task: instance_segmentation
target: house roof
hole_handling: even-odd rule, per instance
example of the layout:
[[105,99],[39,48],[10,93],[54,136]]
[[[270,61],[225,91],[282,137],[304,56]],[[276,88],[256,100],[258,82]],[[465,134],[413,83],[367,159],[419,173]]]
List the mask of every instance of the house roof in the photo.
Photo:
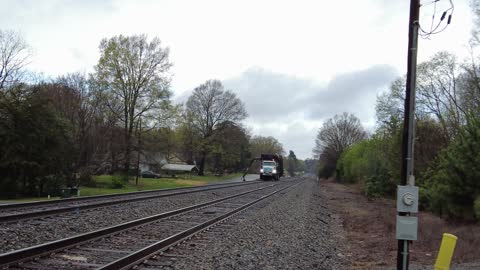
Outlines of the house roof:
[[[156,164],[160,165],[168,163],[166,158],[164,154],[158,152],[154,152],[146,150],[142,152],[140,156],[140,162],[144,164]],[[133,154],[131,155],[135,157],[137,152],[133,152],[136,154]]]
[[166,164],[161,167],[162,170],[175,171],[190,171],[196,167],[195,165],[179,164]]

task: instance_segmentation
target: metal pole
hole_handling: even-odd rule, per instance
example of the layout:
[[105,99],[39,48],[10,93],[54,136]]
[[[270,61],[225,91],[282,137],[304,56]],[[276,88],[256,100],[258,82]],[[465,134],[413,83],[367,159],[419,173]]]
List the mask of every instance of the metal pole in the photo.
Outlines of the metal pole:
[[[402,145],[402,158],[401,181],[401,185],[414,185],[414,176],[413,172],[414,166],[414,157],[415,117],[415,96],[416,74],[418,39],[419,16],[420,0],[410,0],[410,7],[409,29],[408,52],[408,59],[406,87],[403,134]],[[409,260],[409,244],[408,240],[398,240],[397,263],[397,270],[408,270]],[[399,215],[404,216],[409,214],[404,212],[399,212]]]

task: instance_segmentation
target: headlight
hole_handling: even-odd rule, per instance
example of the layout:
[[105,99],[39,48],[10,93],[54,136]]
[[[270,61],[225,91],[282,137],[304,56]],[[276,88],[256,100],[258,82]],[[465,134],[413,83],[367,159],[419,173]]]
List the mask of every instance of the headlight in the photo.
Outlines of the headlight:
[[275,168],[274,170],[273,168],[272,173],[276,174],[277,172]]
[[263,173],[264,171],[263,167],[261,170],[260,168],[260,173]]

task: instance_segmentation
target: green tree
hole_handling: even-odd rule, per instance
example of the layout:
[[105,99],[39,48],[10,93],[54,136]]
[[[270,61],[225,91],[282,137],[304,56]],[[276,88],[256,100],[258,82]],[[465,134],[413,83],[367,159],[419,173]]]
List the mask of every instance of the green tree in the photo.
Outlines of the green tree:
[[52,194],[56,192],[67,176],[71,174],[70,170],[73,159],[71,153],[70,128],[67,123],[53,111],[50,101],[42,94],[41,87],[30,87],[23,85],[19,85],[6,89],[0,97],[0,183],[2,192],[10,192],[14,193],[18,191],[29,195]]
[[371,197],[389,195],[393,195],[397,182],[396,178],[392,177],[392,170],[396,171],[396,167],[392,166],[391,161],[388,155],[391,145],[391,141],[389,137],[383,137],[376,135],[369,139],[353,144],[343,152],[337,164],[337,178],[348,183],[362,183],[366,195]]
[[149,42],[146,35],[140,35],[126,36],[120,35],[107,39],[103,39],[100,44],[100,59],[95,67],[95,71],[92,77],[96,84],[104,90],[107,96],[106,101],[110,110],[117,118],[123,126],[124,144],[123,156],[124,166],[124,173],[128,176],[131,164],[135,128],[140,118],[145,119],[144,123],[149,123],[162,114],[165,109],[169,107],[169,98],[171,94],[169,90],[169,70],[172,65],[169,60],[169,49],[161,47],[160,39],[154,38]]
[[423,201],[429,209],[439,214],[454,218],[469,219],[474,219],[474,202],[480,195],[480,170],[479,166],[480,162],[480,121],[474,117],[470,117],[466,125],[460,130],[458,135],[450,146],[439,155],[437,165],[425,173],[425,183],[422,184],[421,195]]
[[241,171],[247,166],[250,158],[249,145],[249,136],[244,128],[237,124],[230,122],[224,122],[219,124],[213,135],[209,144],[211,148],[209,152],[212,166],[214,171],[221,173],[224,171]]
[[193,129],[201,136],[201,147],[198,164],[199,168],[199,175],[204,175],[204,172],[206,159],[211,150],[208,144],[215,131],[220,124],[227,122],[237,123],[246,118],[247,114],[243,103],[232,91],[225,90],[221,82],[217,80],[208,80],[203,84],[195,88],[192,94],[189,98],[186,104],[186,112]]
[[283,148],[283,145],[275,138],[271,136],[265,137],[257,135],[253,136],[250,140],[250,147],[252,155],[252,157],[256,158],[261,156],[260,155],[263,153],[277,154],[283,156],[285,152]]
[[320,161],[320,168],[319,177],[329,177],[334,175],[337,162],[344,150],[348,148],[351,145],[359,141],[366,139],[367,135],[363,128],[359,119],[354,115],[346,112],[340,115],[336,115],[332,118],[328,119],[319,130],[315,141],[316,145],[313,151],[315,155]]

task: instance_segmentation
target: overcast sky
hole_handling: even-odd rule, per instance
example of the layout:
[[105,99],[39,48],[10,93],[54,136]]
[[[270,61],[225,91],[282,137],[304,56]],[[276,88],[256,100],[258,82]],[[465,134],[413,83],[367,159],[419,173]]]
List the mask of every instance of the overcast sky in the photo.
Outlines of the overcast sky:
[[[273,136],[280,140],[286,150],[292,150],[302,159],[310,157],[316,134],[324,120],[344,111],[353,113],[359,117],[367,129],[373,130],[375,122],[374,108],[376,96],[387,89],[391,81],[406,72],[409,0],[284,1],[280,0],[196,1],[162,0],[110,1],[88,0],[1,0],[0,28],[20,31],[35,52],[30,69],[48,76],[55,76],[70,72],[91,72],[99,57],[98,45],[101,39],[120,34],[128,35],[143,33],[160,38],[165,46],[170,48],[173,74],[172,89],[175,101],[182,101],[193,88],[209,79],[220,79],[245,102],[250,117],[244,123],[256,135]],[[468,41],[470,37],[472,18],[467,0],[453,0],[455,7],[451,24],[443,33],[419,41],[419,61],[426,60],[437,51],[448,50],[463,58],[468,56]],[[423,28],[430,28],[434,5],[430,1],[422,1],[421,24]],[[437,7],[437,19],[450,4],[448,0],[439,0]]]

